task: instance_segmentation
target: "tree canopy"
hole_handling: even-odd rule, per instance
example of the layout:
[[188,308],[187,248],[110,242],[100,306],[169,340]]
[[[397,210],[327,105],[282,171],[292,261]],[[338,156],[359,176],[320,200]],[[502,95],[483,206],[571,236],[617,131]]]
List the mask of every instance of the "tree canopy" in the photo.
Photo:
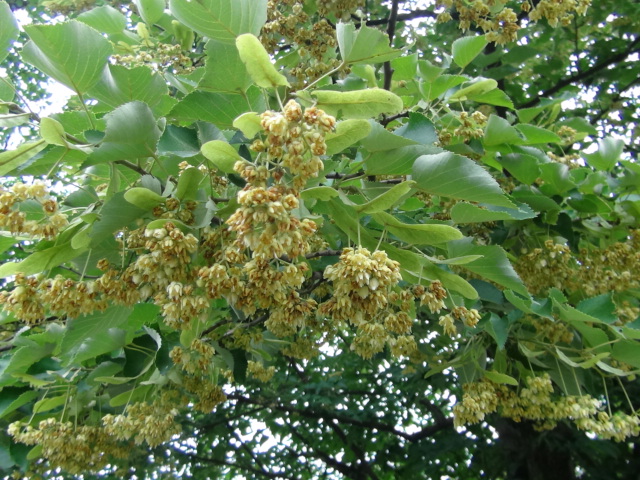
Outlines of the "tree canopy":
[[[618,0],[442,0],[438,1],[306,0],[145,0],[110,2],[92,0],[0,1],[0,257],[0,430],[0,471],[9,478],[247,478],[392,480],[397,478],[590,479],[632,478],[640,466],[637,445],[640,429],[640,180],[638,122],[640,85],[640,3]],[[38,111],[56,81],[72,91],[64,110],[44,116]]]

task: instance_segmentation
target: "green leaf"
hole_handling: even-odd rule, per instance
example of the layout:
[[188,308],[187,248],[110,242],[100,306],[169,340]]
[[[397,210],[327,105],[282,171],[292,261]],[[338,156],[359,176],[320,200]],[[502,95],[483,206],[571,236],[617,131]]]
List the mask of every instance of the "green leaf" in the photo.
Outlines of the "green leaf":
[[314,90],[310,95],[316,99],[318,107],[324,110],[331,115],[337,116],[341,111],[343,118],[362,118],[366,119],[376,117],[382,114],[396,114],[403,110],[403,103],[401,98],[389,91],[378,88],[369,88],[371,89],[343,92],[327,90]]
[[[115,305],[102,312],[96,312],[69,320],[62,341],[60,349],[67,364],[76,357],[88,358],[93,352],[106,353],[103,347],[114,345],[114,337],[121,336],[116,331],[122,325],[126,323],[131,311],[130,307]],[[108,332],[113,328],[115,332]]]
[[34,414],[48,411],[59,407],[64,405],[68,400],[68,396],[66,394],[53,397],[46,397],[36,402],[33,407],[33,412]]
[[11,388],[3,388],[2,397],[0,400],[0,419],[35,399],[39,395],[39,391],[31,390],[24,391],[23,389]]
[[448,97],[448,102],[459,101],[463,101],[471,99],[476,96],[485,95],[498,87],[498,84],[496,80],[482,77],[478,77],[467,84],[466,86],[464,85],[458,90]]
[[79,150],[63,147],[55,146],[44,151],[44,152],[17,169],[18,172],[23,175],[47,175],[55,165],[60,165],[62,161],[66,166],[75,167],[79,167],[86,158],[87,154]]
[[18,239],[14,237],[10,237],[0,236],[0,253],[4,253],[6,251],[11,247],[20,241]]
[[594,153],[584,155],[587,159],[588,164],[598,170],[606,171],[611,170],[620,159],[621,156],[624,149],[624,141],[621,139],[615,139],[611,137],[606,137],[598,141],[598,151]]
[[338,196],[339,192],[332,187],[324,186],[320,186],[316,187],[312,187],[302,191],[300,195],[303,200],[307,200],[316,199],[326,201]]
[[412,178],[417,182],[418,186],[426,192],[453,198],[478,202],[511,208],[516,206],[505,196],[495,179],[484,169],[468,158],[448,152],[443,152],[435,155],[425,155],[418,157],[413,165],[413,173]]
[[608,373],[610,373],[617,376],[626,376],[635,375],[635,372],[625,371],[611,366],[602,361],[598,361],[596,364],[599,368]]
[[65,131],[63,126],[57,120],[46,117],[41,119],[40,124],[40,135],[47,143],[60,146],[67,146]]
[[337,122],[335,132],[329,132],[326,136],[327,154],[332,155],[340,152],[364,138],[368,136],[371,130],[371,124],[367,121],[363,119],[351,119]]
[[468,36],[459,38],[452,43],[452,54],[454,62],[461,68],[465,68],[486,46],[489,43],[484,35],[480,35],[476,36]]
[[145,187],[134,187],[124,192],[124,199],[131,204],[143,210],[149,211],[166,202],[166,198]]
[[496,383],[517,386],[519,385],[518,381],[514,378],[508,375],[494,371],[484,371],[484,377]]
[[189,128],[185,128],[172,125],[167,125],[158,144],[158,152],[162,155],[173,155],[181,157],[192,157],[200,153],[200,145],[198,137],[198,133],[195,129]]
[[18,167],[21,166],[46,147],[46,142],[43,140],[37,140],[39,141],[24,143],[14,150],[10,150],[2,153],[0,153],[0,177],[8,174]]
[[435,245],[444,243],[462,238],[462,233],[453,227],[447,225],[435,224],[406,224],[399,221],[394,216],[384,212],[380,212],[372,215],[375,220],[380,223],[391,233],[403,241],[410,244],[417,245]]
[[401,54],[403,50],[392,49],[389,44],[389,36],[377,29],[362,25],[357,31],[353,23],[345,23],[339,22],[336,27],[336,32],[340,53],[344,62],[348,64],[371,64],[387,62],[395,58]]
[[402,198],[411,191],[415,182],[411,181],[405,181],[396,185],[395,185],[377,197],[363,204],[354,206],[356,212],[363,214],[368,214],[381,212],[390,208],[397,204]]
[[205,47],[206,59],[205,72],[198,86],[200,90],[215,92],[220,92],[235,93],[244,92],[251,84],[251,78],[244,64],[241,60],[237,47],[232,44],[224,43],[213,40],[209,40]]
[[509,124],[506,120],[495,115],[490,115],[490,116],[485,129],[484,140],[484,146],[493,146],[505,144],[513,144],[517,145],[522,143],[523,141],[517,129]]
[[526,124],[519,124],[514,127],[524,136],[523,144],[528,145],[554,143],[561,143],[561,138],[553,132],[543,128]]
[[146,211],[133,205],[125,200],[124,196],[124,192],[117,192],[113,197],[106,202],[99,211],[100,217],[92,226],[90,235],[92,239],[91,246],[95,247],[111,236],[117,231],[122,228],[128,226],[137,219],[145,215]]
[[134,4],[136,5],[138,12],[146,24],[151,25],[157,22],[163,16],[166,5],[166,0],[134,0]]
[[137,100],[145,103],[152,108],[160,103],[163,97],[169,93],[165,80],[157,73],[152,71],[149,67],[143,66],[129,68],[119,65],[109,65],[103,72],[97,84],[92,87],[89,93],[90,95],[111,108],[115,108],[127,103]]
[[278,72],[273,64],[269,55],[259,39],[253,34],[248,33],[240,35],[236,39],[236,45],[239,55],[254,83],[263,88],[275,88],[279,86],[291,87],[286,78]]
[[509,327],[507,319],[500,316],[493,312],[492,312],[488,320],[484,325],[484,330],[492,336],[496,342],[499,350],[503,350],[506,343],[508,337]]
[[34,343],[26,346],[20,347],[13,351],[8,364],[4,370],[3,375],[13,375],[26,373],[31,366],[46,357],[52,354],[56,346],[54,343],[45,343],[41,345]]
[[482,255],[482,258],[470,263],[463,265],[462,267],[485,278],[527,297],[529,296],[528,291],[515,271],[510,263],[504,250],[500,247],[496,245],[487,246],[479,245],[473,245],[470,237],[449,243],[448,248],[449,256],[457,257],[467,255]]
[[264,99],[260,89],[256,87],[248,88],[246,95],[194,91],[184,98],[168,113],[170,118],[190,123],[198,121],[210,122],[222,129],[233,128],[233,123],[236,118],[249,110],[261,111],[265,108]]
[[430,102],[437,98],[452,88],[468,80],[468,77],[460,75],[440,75],[432,81],[428,81],[420,86],[421,91],[426,100]]
[[540,170],[538,166],[538,160],[535,156],[519,153],[514,153],[510,154],[504,155],[498,157],[497,160],[510,173],[519,181],[527,185],[532,185],[540,175]]
[[85,93],[98,81],[109,56],[112,52],[112,47],[108,40],[92,28],[80,22],[72,20],[68,22],[51,25],[31,25],[23,27],[32,40],[24,46],[22,53],[23,59],[56,80],[80,94]]
[[514,105],[512,101],[506,93],[500,89],[496,88],[486,93],[469,95],[468,98],[473,101],[479,103],[505,107],[514,110]]
[[534,187],[527,187],[523,186],[513,191],[510,195],[515,199],[524,202],[530,206],[530,207],[539,212],[551,212],[560,210],[560,206],[554,200],[543,194]]
[[6,262],[0,266],[0,278],[3,278],[20,273],[27,275],[43,272],[75,258],[84,252],[87,248],[74,249],[69,242],[36,251],[20,262]]
[[621,340],[613,344],[612,351],[612,357],[617,360],[628,364],[636,368],[640,368],[640,342],[632,340]]
[[419,145],[419,142],[410,138],[400,136],[393,132],[391,132],[377,122],[369,119],[369,123],[371,127],[370,133],[361,142],[363,147],[370,152],[376,152],[392,150],[407,146]]
[[111,407],[117,407],[121,406],[126,405],[132,402],[140,402],[144,401],[153,387],[152,385],[141,385],[133,389],[125,391],[120,394],[115,396],[108,402]]
[[169,5],[171,11],[175,18],[201,35],[226,43],[234,43],[237,36],[246,33],[258,35],[267,18],[267,0],[170,0]]
[[127,27],[127,19],[123,14],[114,8],[108,5],[94,8],[78,15],[77,19],[100,32],[108,34],[116,34],[121,32]]
[[431,145],[437,141],[438,137],[433,123],[425,116],[419,113],[413,112],[409,112],[409,119],[407,123],[394,131],[394,134],[414,141],[423,145]]
[[370,175],[405,175],[411,173],[414,164],[419,157],[429,154],[435,154],[443,151],[437,147],[418,145],[412,145],[391,150],[385,150],[376,152],[366,158],[364,166],[366,173]]
[[616,307],[612,299],[612,293],[607,293],[594,297],[585,299],[579,302],[576,306],[577,310],[593,317],[595,317],[605,323],[612,324],[618,321],[618,317],[616,313]]
[[451,219],[457,224],[467,223],[488,222],[502,220],[523,220],[533,218],[537,215],[528,205],[522,203],[515,209],[505,207],[472,205],[472,204],[461,202],[455,204],[451,210]]
[[261,119],[260,115],[255,112],[247,112],[242,114],[233,120],[233,127],[239,130],[244,134],[246,138],[251,139],[258,133],[263,130],[261,123]]
[[29,113],[22,113],[20,114],[0,114],[0,127],[5,128],[9,128],[25,124],[30,120],[31,114]]
[[19,31],[17,22],[13,15],[9,6],[4,0],[0,0],[0,63],[8,56],[8,50],[14,40],[18,37]]
[[157,125],[153,114],[148,105],[139,101],[134,101],[121,106],[105,116],[106,122],[106,128],[105,135],[100,145],[89,157],[85,165],[86,166],[126,159],[134,159],[154,156],[161,132]]
[[202,145],[201,150],[203,155],[218,169],[225,173],[233,173],[235,163],[242,159],[234,147],[224,141],[218,140],[213,140]]
[[175,193],[175,197],[182,201],[193,200],[196,198],[199,188],[205,177],[203,173],[198,168],[192,167],[184,170],[180,175]]
[[567,165],[554,162],[549,162],[551,163],[540,164],[541,177],[544,182],[540,188],[542,192],[549,196],[558,195],[562,195],[576,187],[576,184],[572,181],[569,169]]

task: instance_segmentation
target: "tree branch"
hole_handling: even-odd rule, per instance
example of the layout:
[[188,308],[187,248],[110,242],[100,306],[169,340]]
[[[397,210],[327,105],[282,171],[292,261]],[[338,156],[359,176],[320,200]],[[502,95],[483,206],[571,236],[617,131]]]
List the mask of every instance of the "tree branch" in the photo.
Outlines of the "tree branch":
[[313,252],[305,255],[305,259],[309,259],[327,256],[337,256],[341,255],[342,251],[343,250],[339,250],[327,249],[328,250]]
[[564,88],[574,83],[583,81],[593,76],[611,65],[624,61],[630,55],[640,52],[640,48],[636,48],[640,42],[640,36],[628,45],[626,49],[619,53],[610,57],[588,69],[560,80],[552,87],[546,90],[539,95],[518,106],[517,109],[530,108],[539,102],[542,98],[550,96],[558,92]]
[[241,465],[237,463],[219,460],[212,458],[186,452],[175,446],[170,447],[176,453],[197,461],[216,465],[229,467],[252,473],[260,476],[264,478],[268,478],[279,479],[283,478],[283,474],[266,472],[260,469],[246,465]]
[[124,160],[118,160],[113,163],[115,163],[124,166],[142,175],[151,175],[149,172],[142,168],[128,161]]
[[447,419],[443,422],[436,422],[436,424],[425,427],[417,433],[410,434],[397,429],[391,425],[374,419],[366,420],[359,420],[336,412],[323,409],[313,408],[296,409],[290,406],[274,403],[273,401],[255,397],[251,398],[236,394],[231,394],[226,397],[231,400],[235,400],[241,403],[266,406],[272,409],[288,413],[298,414],[303,417],[315,419],[333,419],[343,423],[361,427],[370,430],[375,429],[392,434],[413,442],[421,440],[453,426],[453,419]]
[[[396,25],[398,14],[398,6],[399,0],[392,0],[391,12],[389,17],[387,33],[388,33],[390,47],[393,43],[395,32]],[[383,88],[387,90],[391,90],[391,84],[392,80],[393,72],[390,61],[384,62],[384,83]]]
[[[422,9],[424,10],[416,10],[412,12],[404,14],[398,14],[396,18],[396,22],[400,22],[410,20],[421,18],[435,18],[437,15],[430,10]],[[391,19],[387,18],[388,19],[383,19],[369,20],[364,23],[368,26],[385,25],[389,23]]]
[[316,442],[311,441],[298,432],[296,428],[289,422],[287,423],[293,436],[297,438],[305,444],[309,446],[314,453],[315,451],[315,456],[331,467],[343,474],[348,478],[360,478],[359,472],[352,467],[337,460],[327,453],[316,446]]
[[356,444],[350,442],[348,437],[345,433],[340,427],[337,421],[335,420],[328,423],[329,427],[338,435],[344,444],[348,446],[354,453],[358,457],[359,461],[359,465],[364,469],[366,474],[373,480],[379,480],[378,477],[372,469],[371,466],[367,460],[364,451]]

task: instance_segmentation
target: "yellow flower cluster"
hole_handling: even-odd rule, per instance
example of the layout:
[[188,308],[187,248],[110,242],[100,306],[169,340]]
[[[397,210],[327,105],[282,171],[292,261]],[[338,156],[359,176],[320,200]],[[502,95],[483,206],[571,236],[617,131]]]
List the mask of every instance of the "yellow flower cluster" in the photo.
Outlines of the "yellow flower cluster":
[[[69,223],[65,214],[59,213],[57,201],[49,193],[45,184],[40,181],[35,181],[30,185],[19,182],[14,183],[10,188],[0,187],[0,230],[4,230],[14,234],[23,234],[35,237],[53,238]],[[30,210],[37,206],[41,212],[36,219],[29,219],[29,215],[21,207]]]
[[[439,4],[449,9],[454,9],[458,12],[459,28],[466,31],[475,24],[485,32],[487,40],[501,44],[517,41],[517,33],[520,27],[517,14],[510,7],[497,8],[496,2],[492,0],[439,0]],[[592,0],[542,0],[534,3],[530,0],[523,0],[521,4],[521,10],[528,13],[529,20],[535,22],[545,18],[553,28],[560,22],[563,26],[569,25],[575,14],[584,15]],[[450,21],[453,17],[449,11],[442,11],[437,18],[438,23]]]
[[464,385],[462,399],[454,407],[454,423],[457,427],[480,422],[489,414],[496,412],[517,422],[528,420],[535,422],[537,429],[553,429],[561,421],[567,419],[573,421],[576,426],[582,430],[595,433],[603,438],[613,438],[619,441],[640,434],[640,420],[637,415],[616,414],[612,419],[602,409],[601,403],[589,395],[573,396],[575,395],[555,396],[551,378],[545,373],[539,376],[531,376],[526,379],[526,386],[517,393],[505,385],[500,385],[486,379]]
[[273,366],[265,367],[262,363],[253,361],[249,361],[247,368],[247,373],[253,377],[264,383],[269,382],[275,373],[275,367]]
[[547,318],[529,316],[525,318],[530,321],[534,327],[539,337],[547,339],[551,344],[564,343],[568,344],[571,343],[574,337],[574,333],[568,328],[566,324],[559,320],[553,321]]
[[482,137],[484,134],[484,128],[488,120],[488,119],[481,111],[475,111],[470,115],[466,112],[461,112],[458,117],[460,124],[461,125],[454,129],[453,134],[458,137],[461,137],[466,143],[473,139]]
[[177,74],[188,74],[194,71],[194,67],[191,58],[183,53],[180,44],[169,44],[161,43],[155,44],[148,42],[143,45],[134,46],[131,54],[122,55],[116,54],[111,57],[116,64],[123,65],[128,67],[147,66],[155,70]]
[[[332,56],[332,52],[337,45],[335,31],[331,24],[323,17],[308,27],[309,16],[304,10],[303,1],[297,0],[269,0],[267,6],[267,23],[262,27],[260,39],[267,50],[273,53],[284,46],[290,46],[296,51],[301,61],[290,70],[290,74],[295,78],[294,86],[298,88],[314,80],[340,65],[340,61]],[[324,17],[331,13],[335,13],[339,18],[354,11],[362,4],[364,0],[320,0],[317,5],[319,14]]]
[[332,297],[318,307],[318,313],[339,322],[347,322],[357,328],[357,332],[350,348],[365,359],[383,350],[388,343],[393,353],[407,355],[414,353],[417,348],[413,337],[402,337],[410,333],[413,319],[409,314],[414,297],[411,291],[394,291],[401,278],[398,262],[391,260],[384,251],[377,250],[372,253],[363,246],[356,249],[348,248],[343,250],[339,262],[326,268],[323,276],[333,283]]
[[42,449],[42,457],[48,460],[51,466],[55,468],[60,467],[72,474],[79,474],[98,471],[105,467],[114,459],[125,459],[130,457],[132,450],[130,446],[111,435],[104,429],[98,426],[91,426],[87,425],[75,427],[71,421],[64,422],[51,418],[39,421],[38,428],[19,422],[14,422],[8,428],[7,432],[15,441],[29,445],[40,445]]
[[[517,15],[511,8],[505,7],[495,10],[493,0],[476,0],[469,2],[461,0],[442,0],[438,3],[448,8],[453,8],[458,12],[459,22],[459,28],[465,31],[470,29],[474,24],[481,28],[486,34],[487,40],[501,44],[516,41],[519,28]],[[453,18],[449,11],[440,13],[437,19],[438,22],[446,22]]]
[[537,248],[520,256],[514,267],[532,293],[543,293],[553,287],[569,292],[582,292],[587,296],[593,296],[610,292],[618,292],[640,287],[640,230],[632,230],[626,242],[617,242],[604,249],[584,248],[577,254],[572,253],[568,246],[557,244],[552,240],[546,240],[543,248]]
[[179,434],[181,430],[181,425],[175,421],[179,412],[178,407],[185,402],[177,392],[168,390],[155,398],[153,402],[149,403],[140,402],[129,405],[123,414],[115,415],[107,414],[102,419],[105,432],[109,435],[119,440],[128,440],[133,438],[134,442],[138,445],[144,442],[153,447],[170,440],[172,436]]
[[[540,0],[529,13],[529,18],[533,21],[537,21],[543,18],[547,19],[550,25],[554,27],[560,22],[564,26],[569,25],[573,19],[575,14],[584,15],[591,4],[591,0]],[[531,4],[530,0],[526,0],[526,3]],[[528,10],[530,7],[524,7]]]
[[468,309],[463,306],[457,306],[449,313],[439,317],[439,325],[443,327],[444,333],[452,337],[456,336],[458,332],[455,323],[456,319],[460,321],[467,327],[472,328],[476,326],[481,317],[477,309]]

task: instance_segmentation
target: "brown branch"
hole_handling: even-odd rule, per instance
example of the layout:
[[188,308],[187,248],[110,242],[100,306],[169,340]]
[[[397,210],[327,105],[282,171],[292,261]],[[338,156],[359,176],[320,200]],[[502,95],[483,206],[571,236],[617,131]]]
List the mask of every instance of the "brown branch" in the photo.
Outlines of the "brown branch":
[[360,171],[350,174],[343,174],[336,172],[330,173],[326,175],[325,174],[325,178],[330,179],[335,179],[346,180],[359,177],[365,174],[363,170],[358,170]]
[[342,251],[343,250],[339,250],[327,249],[328,250],[319,251],[310,253],[305,255],[306,260],[307,259],[311,259],[320,257],[331,256],[337,256],[341,255]]
[[289,422],[287,423],[293,436],[297,438],[305,444],[309,446],[314,453],[315,451],[315,456],[331,467],[343,474],[348,478],[360,478],[359,472],[352,467],[337,460],[327,453],[316,446],[316,442],[311,441],[298,432],[296,428]]
[[250,398],[235,394],[229,394],[228,399],[235,400],[242,403],[256,405],[263,405],[272,409],[288,413],[298,414],[303,417],[315,419],[334,419],[342,423],[357,426],[371,430],[374,429],[392,434],[413,442],[429,437],[442,430],[453,427],[453,419],[447,419],[443,422],[437,422],[433,425],[425,427],[418,432],[411,434],[398,430],[393,426],[374,419],[366,420],[359,420],[336,412],[323,409],[312,408],[297,409],[290,406],[275,403],[269,400],[258,398]]
[[380,123],[381,123],[381,125],[386,127],[388,124],[397,119],[401,118],[405,118],[409,117],[409,112],[407,112],[409,111],[403,112],[383,118]]
[[[395,34],[396,25],[398,16],[398,6],[399,0],[392,0],[391,12],[389,17],[387,33],[389,38],[389,43],[392,47]],[[391,67],[391,61],[384,62],[384,82],[383,87],[386,91],[391,89],[392,76],[394,71]]]
[[256,474],[266,478],[270,478],[279,479],[283,478],[283,475],[279,473],[278,474],[264,471],[260,469],[246,465],[242,465],[233,462],[229,462],[186,452],[175,446],[170,447],[176,453],[197,461],[216,465],[229,467]]
[[128,161],[124,160],[118,160],[113,163],[115,163],[124,166],[142,175],[151,175],[149,172],[142,168]]
[[540,94],[521,105],[517,106],[517,109],[529,108],[535,105],[543,98],[548,97],[558,92],[564,88],[574,83],[584,81],[610,66],[623,61],[632,54],[640,52],[640,48],[636,48],[640,43],[640,35],[624,50],[589,68],[571,76],[565,78],[559,81],[552,87],[546,90]]
[[619,89],[616,93],[610,100],[610,104],[606,108],[602,108],[590,121],[591,124],[594,125],[612,109],[613,105],[623,98],[622,95],[623,93],[632,87],[640,83],[640,78],[636,78],[625,86]]
[[[398,14],[396,18],[396,22],[401,22],[421,18],[435,18],[437,15],[433,11],[424,9],[422,10],[416,10],[412,12],[404,14]],[[369,20],[364,23],[368,26],[387,25],[390,21],[391,17],[384,19]]]
[[368,476],[373,480],[379,480],[378,476],[374,472],[366,458],[365,452],[356,444],[352,443],[349,439],[346,433],[340,427],[336,420],[328,422],[329,427],[333,430],[346,446],[348,446],[359,459],[359,464]]

